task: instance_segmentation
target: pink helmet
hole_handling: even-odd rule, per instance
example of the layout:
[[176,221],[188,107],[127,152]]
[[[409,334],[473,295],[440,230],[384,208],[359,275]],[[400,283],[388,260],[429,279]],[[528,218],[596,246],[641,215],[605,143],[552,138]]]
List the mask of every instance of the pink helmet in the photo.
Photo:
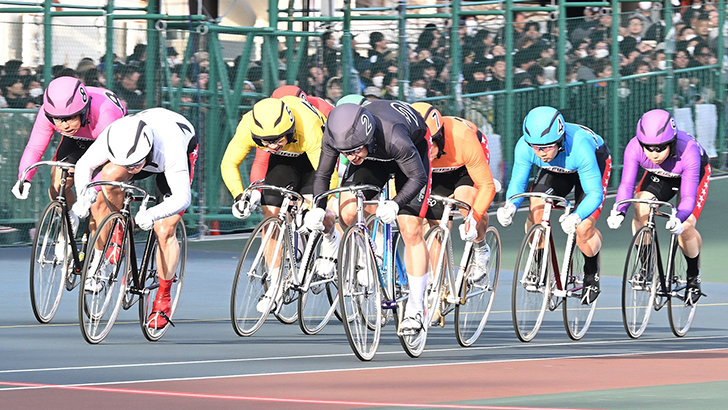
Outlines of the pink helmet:
[[636,136],[639,141],[642,145],[664,145],[673,142],[677,136],[677,128],[676,123],[671,114],[664,110],[656,109],[643,114],[637,125]]
[[82,115],[82,124],[86,122],[85,115],[90,105],[91,100],[83,83],[75,77],[70,77],[66,76],[57,78],[51,81],[45,92],[43,108],[49,119],[60,117],[68,117],[78,115]]

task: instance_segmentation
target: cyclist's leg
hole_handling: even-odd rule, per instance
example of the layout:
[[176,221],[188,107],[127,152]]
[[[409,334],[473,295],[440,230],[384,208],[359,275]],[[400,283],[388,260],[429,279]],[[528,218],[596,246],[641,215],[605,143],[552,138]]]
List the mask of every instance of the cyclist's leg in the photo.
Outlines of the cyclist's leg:
[[[388,163],[384,163],[372,161],[365,161],[359,165],[349,164],[343,179],[342,186],[347,186],[365,184],[371,184],[376,186],[383,187],[389,179],[391,167]],[[340,218],[339,222],[343,227],[347,227],[356,222],[356,199],[353,194],[346,192],[342,192],[339,197],[339,206]],[[376,206],[365,207],[365,218],[376,211]],[[365,192],[366,199],[371,199],[375,196],[375,192]]]
[[153,327],[162,328],[166,325],[170,317],[171,309],[171,288],[174,281],[175,273],[180,262],[180,250],[178,240],[175,235],[175,229],[177,224],[182,218],[182,214],[178,214],[159,220],[155,221],[154,230],[158,243],[158,249],[156,253],[156,264],[158,271],[159,287],[156,294],[156,298],[154,302],[153,309],[148,322],[154,324]]
[[696,303],[701,294],[699,271],[699,261],[702,244],[702,237],[696,228],[697,222],[706,200],[709,189],[709,182],[711,171],[710,166],[705,155],[704,155],[700,177],[700,181],[698,185],[696,202],[695,207],[692,213],[683,224],[684,228],[683,232],[678,238],[678,244],[686,259],[687,265],[687,275],[688,289],[690,292],[690,303]]
[[[75,164],[78,160],[85,152],[90,145],[92,141],[82,141],[71,138],[63,137],[54,155],[54,161],[61,161]],[[59,193],[62,173],[60,169],[53,167],[51,169],[51,184],[49,188],[49,195],[51,200],[55,199]],[[70,209],[76,200],[75,192],[73,188],[74,184],[74,179],[72,175],[69,175],[66,182],[65,197]]]

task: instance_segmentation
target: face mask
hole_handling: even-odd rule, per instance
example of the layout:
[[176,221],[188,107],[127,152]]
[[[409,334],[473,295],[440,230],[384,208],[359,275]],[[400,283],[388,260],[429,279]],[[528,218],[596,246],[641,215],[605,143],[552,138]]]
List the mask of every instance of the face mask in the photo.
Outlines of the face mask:
[[657,67],[661,70],[665,70],[666,68],[666,61],[662,60],[664,61],[658,61],[657,63]]
[[394,86],[390,87],[390,95],[394,96],[398,96],[399,94],[399,87],[397,86]]
[[689,55],[693,55],[695,48],[694,46],[688,46],[690,47],[686,47],[686,50],[691,54]]
[[417,87],[412,89],[414,98],[418,99],[425,98],[427,93],[427,89],[421,87]]
[[584,58],[588,56],[588,54],[586,50],[578,50],[576,53],[580,58]]
[[644,2],[639,2],[639,7],[643,10],[650,10],[652,6],[652,2],[648,2],[642,1]]
[[686,41],[690,41],[696,37],[696,35],[695,34],[692,34],[688,35],[684,37]]
[[467,20],[466,23],[466,30],[468,35],[473,35],[476,33],[477,27],[477,22],[474,20]]
[[41,88],[35,88],[37,89],[33,89],[29,90],[29,94],[32,98],[36,98],[42,96],[43,94],[43,89]]
[[377,76],[372,78],[372,81],[375,86],[379,88],[382,88],[384,76]]
[[609,50],[603,49],[599,49],[595,51],[595,57],[598,58],[604,58],[608,56],[609,54]]

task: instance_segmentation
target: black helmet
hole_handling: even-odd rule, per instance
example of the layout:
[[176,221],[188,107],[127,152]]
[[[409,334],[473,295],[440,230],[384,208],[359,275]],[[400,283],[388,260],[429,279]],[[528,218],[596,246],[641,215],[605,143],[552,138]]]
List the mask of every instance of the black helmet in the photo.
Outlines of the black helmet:
[[373,139],[376,125],[376,121],[373,115],[364,107],[356,104],[347,103],[335,107],[330,113],[326,125],[326,132],[329,136],[329,141],[333,147],[342,153],[355,150],[363,146],[370,144]]

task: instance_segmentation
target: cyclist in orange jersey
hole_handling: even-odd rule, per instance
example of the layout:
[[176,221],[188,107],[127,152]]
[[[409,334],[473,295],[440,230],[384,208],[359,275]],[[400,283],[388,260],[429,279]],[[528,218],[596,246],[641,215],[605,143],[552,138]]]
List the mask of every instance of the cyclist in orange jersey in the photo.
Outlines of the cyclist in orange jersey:
[[[490,251],[484,240],[488,222],[487,210],[495,196],[496,186],[489,168],[489,153],[486,139],[473,123],[462,118],[451,116],[442,116],[438,110],[428,103],[418,102],[411,106],[422,115],[426,122],[432,137],[430,156],[432,171],[431,193],[442,196],[451,196],[472,206],[472,215],[468,216],[463,212],[464,222],[458,227],[462,241],[474,241],[475,264],[483,276],[490,256]],[[441,218],[443,210],[441,205],[434,206],[431,203],[426,216],[432,226]]]

